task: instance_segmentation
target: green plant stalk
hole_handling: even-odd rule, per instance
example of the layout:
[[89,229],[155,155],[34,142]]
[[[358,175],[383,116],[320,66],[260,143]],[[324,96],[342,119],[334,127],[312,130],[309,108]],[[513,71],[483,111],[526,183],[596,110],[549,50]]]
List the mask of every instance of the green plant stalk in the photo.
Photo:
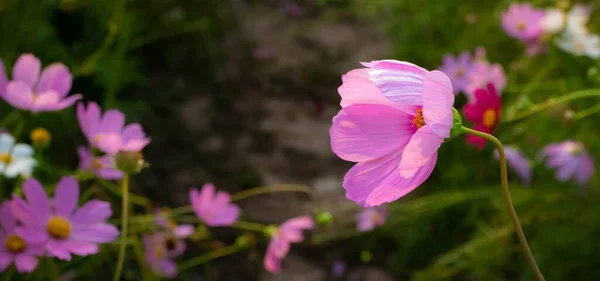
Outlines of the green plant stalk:
[[231,225],[233,227],[250,231],[253,231],[264,232],[267,227],[267,226],[262,224],[250,222],[242,221],[238,221]]
[[242,249],[236,244],[232,245],[215,250],[203,255],[201,255],[186,261],[179,266],[179,272],[182,272],[194,267],[205,263],[211,260],[234,253]]
[[127,241],[128,229],[128,224],[129,202],[128,203],[129,196],[129,175],[125,174],[122,181],[122,212],[121,235],[121,240],[117,265],[117,268],[114,276],[113,281],[119,281],[122,272],[125,259]]
[[505,202],[511,218],[523,251],[528,261],[530,266],[534,273],[538,281],[545,281],[543,276],[536,263],[520,223],[515,209],[512,202],[510,191],[508,186],[507,165],[504,149],[502,143],[497,138],[492,135],[474,130],[464,127],[462,127],[461,131],[466,134],[470,134],[481,137],[486,139],[495,145],[499,153],[501,181],[502,190]]
[[270,186],[258,187],[246,190],[236,193],[231,196],[231,201],[237,201],[249,197],[268,193],[281,192],[303,192],[309,195],[314,200],[314,196],[312,190],[307,186],[303,185],[287,184],[277,184],[279,185]]
[[533,105],[529,110],[519,113],[512,117],[503,119],[502,121],[503,123],[516,121],[527,117],[541,111],[556,105],[572,100],[582,98],[600,96],[600,89],[588,89],[574,92],[555,98],[550,98],[545,102]]

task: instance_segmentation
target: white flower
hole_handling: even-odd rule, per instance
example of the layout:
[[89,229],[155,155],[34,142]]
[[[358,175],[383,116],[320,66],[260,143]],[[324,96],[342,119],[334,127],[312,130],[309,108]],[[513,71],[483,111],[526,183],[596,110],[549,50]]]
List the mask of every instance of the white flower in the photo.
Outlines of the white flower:
[[592,14],[592,9],[591,5],[575,4],[567,14],[566,25],[566,32],[573,33],[587,33],[586,26],[590,18],[591,12]]
[[565,22],[565,15],[562,10],[553,8],[554,9],[547,9],[541,23],[543,30],[547,33],[554,34],[559,32],[563,29]]
[[15,139],[10,135],[5,133],[0,135],[0,174],[1,174],[8,178],[13,178],[18,175],[29,176],[32,172],[33,168],[36,164],[36,160],[32,157],[34,152],[33,148],[29,145],[25,144],[15,144]]
[[556,39],[555,44],[561,49],[565,51],[573,54],[577,56],[582,56],[584,55],[594,59],[600,58],[600,36],[594,34],[584,33],[576,33],[564,32],[560,37]]

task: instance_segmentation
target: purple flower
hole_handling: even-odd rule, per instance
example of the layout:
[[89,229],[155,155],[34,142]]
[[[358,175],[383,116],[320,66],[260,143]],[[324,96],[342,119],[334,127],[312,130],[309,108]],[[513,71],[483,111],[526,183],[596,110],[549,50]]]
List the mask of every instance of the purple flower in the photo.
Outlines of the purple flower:
[[174,257],[169,255],[168,253],[171,246],[169,241],[161,232],[143,236],[143,243],[144,245],[146,262],[151,266],[152,270],[155,274],[164,276],[168,278],[174,278],[177,274],[177,264],[173,260]]
[[86,147],[80,146],[77,150],[79,157],[79,169],[91,172],[97,176],[104,179],[111,180],[121,179],[123,176],[123,172],[119,170],[115,167],[115,163],[114,156],[110,155],[106,155],[94,158],[90,149]]
[[184,239],[192,235],[194,231],[194,226],[185,224],[183,225],[177,225],[174,221],[170,220],[165,212],[166,211],[156,210],[155,213],[155,224],[160,227],[160,231],[166,239],[166,249],[168,257],[175,257],[181,255],[185,251],[186,247]]
[[534,9],[530,3],[513,3],[509,8],[502,16],[502,24],[504,29],[508,35],[523,42],[530,42],[539,40],[543,33],[542,23],[545,13],[543,9]]
[[450,55],[445,55],[443,64],[439,70],[443,72],[450,78],[455,94],[465,90],[469,82],[469,76],[471,68],[472,63],[472,59],[470,53],[465,51],[461,53],[459,57],[454,57]]
[[11,263],[14,262],[17,269],[21,273],[33,271],[37,266],[38,263],[36,257],[44,254],[44,250],[43,245],[37,244],[31,244],[25,241],[22,237],[15,232],[18,224],[17,220],[12,213],[10,209],[10,201],[5,201],[0,208],[0,272],[6,270]]
[[338,261],[335,261],[332,267],[332,276],[335,278],[341,278],[344,274],[346,270],[346,266],[347,267],[345,262],[340,260],[336,260]]
[[33,112],[56,111],[66,108],[72,105],[82,97],[79,94],[66,97],[71,88],[72,82],[72,77],[67,67],[61,63],[52,63],[41,71],[41,63],[38,58],[31,54],[23,54],[17,60],[13,69],[13,80],[8,82],[4,67],[0,62],[0,93],[6,102],[16,108]]
[[208,226],[227,226],[232,224],[238,219],[239,213],[239,207],[230,203],[231,199],[229,194],[225,192],[215,192],[215,188],[213,184],[208,183],[203,186],[201,192],[194,188],[191,189],[189,195],[192,207],[198,217],[204,221]]
[[[506,145],[504,147],[507,163],[510,168],[519,176],[524,184],[530,184],[532,177],[532,169],[529,160],[522,154],[520,150],[512,146]],[[499,154],[495,149],[494,153],[494,157],[499,160]]]
[[277,229],[273,232],[271,240],[268,246],[264,261],[264,266],[266,270],[272,273],[277,273],[281,271],[281,261],[287,254],[290,248],[290,243],[298,243],[304,240],[303,239],[302,231],[314,228],[314,221],[309,216],[301,216],[289,220],[285,222]]
[[479,89],[486,88],[490,82],[494,87],[499,96],[502,92],[502,91],[506,85],[506,77],[503,68],[500,64],[491,64],[486,61],[476,61],[473,65],[470,73],[469,82],[466,88],[465,94],[466,93],[470,101],[474,101],[475,97],[475,92]]
[[79,198],[79,185],[73,177],[63,177],[57,184],[54,199],[50,200],[47,196],[41,184],[36,179],[28,179],[23,185],[23,191],[27,200],[26,201],[14,195],[11,207],[14,214],[24,227],[17,227],[16,233],[24,238],[26,242],[34,244],[45,243],[45,248],[50,256],[56,257],[62,260],[71,260],[71,254],[82,256],[98,253],[98,244],[112,242],[119,236],[119,230],[114,226],[105,222],[112,214],[110,203],[96,200],[89,201],[80,208],[76,208]]
[[357,226],[357,230],[360,232],[364,232],[369,231],[373,229],[378,226],[384,225],[386,221],[387,213],[387,208],[385,205],[381,205],[381,206],[366,208],[362,211],[356,216]]
[[585,149],[583,143],[569,140],[563,142],[550,144],[543,148],[540,154],[540,158],[547,158],[546,166],[549,168],[555,168],[557,171],[556,176],[562,183],[573,177],[575,177],[576,181],[581,185],[585,184],[595,172],[595,166],[594,161],[590,155]]
[[77,109],[77,115],[81,129],[87,138],[91,145],[98,148],[104,152],[113,155],[120,151],[131,151],[136,152],[141,150],[151,141],[146,136],[140,124],[134,123],[125,126],[125,117],[123,113],[117,110],[107,110],[102,117],[100,107],[96,103],[90,102],[86,108],[83,103],[78,104]]

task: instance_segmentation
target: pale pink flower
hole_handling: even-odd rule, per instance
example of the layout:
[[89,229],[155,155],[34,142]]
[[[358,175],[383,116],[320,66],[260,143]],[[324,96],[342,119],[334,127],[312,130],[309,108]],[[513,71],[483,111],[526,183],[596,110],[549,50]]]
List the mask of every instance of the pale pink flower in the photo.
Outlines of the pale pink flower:
[[308,215],[291,219],[283,223],[273,234],[264,259],[264,266],[266,270],[273,273],[277,273],[281,271],[281,260],[286,256],[289,251],[291,243],[299,243],[304,239],[302,233],[303,230],[313,229],[314,225],[314,221]]
[[238,206],[234,204],[231,204],[231,198],[229,194],[225,192],[215,192],[215,188],[213,184],[208,183],[203,186],[201,192],[194,188],[191,189],[189,195],[192,207],[197,216],[203,220],[208,226],[227,226],[233,224],[238,218],[240,210]]

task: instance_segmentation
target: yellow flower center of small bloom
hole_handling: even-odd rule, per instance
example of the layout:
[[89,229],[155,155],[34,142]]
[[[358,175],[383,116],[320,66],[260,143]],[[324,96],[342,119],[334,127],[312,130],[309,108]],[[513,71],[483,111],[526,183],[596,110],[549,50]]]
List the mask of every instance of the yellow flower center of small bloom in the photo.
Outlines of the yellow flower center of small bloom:
[[11,155],[7,153],[4,153],[0,154],[0,162],[5,163],[3,164],[8,164],[12,163],[14,159],[13,159],[12,155]]
[[47,232],[53,237],[59,239],[63,239],[67,238],[70,234],[72,229],[70,222],[63,218],[62,217],[54,216],[48,221],[47,226]]
[[103,166],[102,161],[101,163],[100,159],[94,158],[92,161],[92,167],[94,170],[98,170],[102,168]]
[[518,23],[520,24],[517,24],[516,28],[518,29],[516,30],[523,31],[525,30],[527,26],[526,23],[522,22]]
[[492,128],[496,125],[497,119],[497,115],[495,110],[493,109],[488,109],[484,112],[483,117],[483,122],[484,126],[488,128]]
[[19,253],[23,252],[26,248],[26,245],[24,239],[17,235],[11,234],[6,239],[4,244],[6,249],[13,253]]
[[49,131],[44,128],[37,128],[30,132],[30,137],[33,143],[46,143],[50,141],[51,137]]
[[422,111],[422,107],[417,110],[417,112],[412,121],[413,126],[414,125],[419,129],[424,126],[426,125],[423,115]]
[[99,143],[102,137],[102,134],[97,134],[94,138],[94,143],[97,144]]
[[465,71],[462,67],[458,67],[455,72],[455,75],[460,78],[464,76],[465,75]]

